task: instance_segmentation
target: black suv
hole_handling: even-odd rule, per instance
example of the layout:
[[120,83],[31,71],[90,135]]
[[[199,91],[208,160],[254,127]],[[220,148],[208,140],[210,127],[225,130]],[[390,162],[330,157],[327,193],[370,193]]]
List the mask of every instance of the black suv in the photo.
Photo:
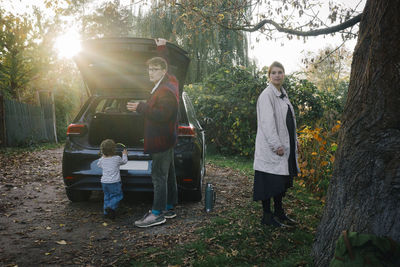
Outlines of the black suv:
[[[90,96],[72,123],[68,127],[66,144],[64,149],[62,165],[63,179],[66,186],[66,194],[71,201],[84,201],[89,198],[92,190],[102,190],[100,179],[102,171],[97,165],[100,154],[99,146],[102,140],[109,138],[126,146],[128,153],[128,163],[121,166],[121,178],[124,191],[153,191],[151,176],[151,156],[143,152],[144,124],[144,117],[137,113],[128,111],[125,104],[129,101],[146,101],[150,96],[150,92],[154,85],[150,83],[145,62],[150,58],[158,55],[156,44],[153,39],[134,38],[106,38],[86,41],[82,46],[82,52],[74,58],[82,75]],[[196,118],[195,112],[189,97],[183,90],[183,85],[188,67],[189,59],[186,51],[173,44],[167,42],[166,53],[169,64],[169,72],[176,76],[179,81],[180,98],[178,140],[175,150],[175,162],[177,181],[180,196],[187,200],[200,201],[202,197],[202,180],[205,174],[205,143],[204,132]],[[120,146],[118,154],[123,150]]]

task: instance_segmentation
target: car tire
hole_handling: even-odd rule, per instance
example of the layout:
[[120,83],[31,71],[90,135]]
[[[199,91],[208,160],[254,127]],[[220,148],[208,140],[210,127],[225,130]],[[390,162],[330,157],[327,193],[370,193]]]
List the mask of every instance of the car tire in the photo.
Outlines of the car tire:
[[196,202],[198,202],[202,200],[202,186],[199,186],[199,188],[193,192],[191,192],[192,197],[191,201]]
[[66,189],[66,194],[69,200],[73,202],[80,202],[87,201],[90,197],[92,192],[90,191],[84,190],[80,190]]
[[197,190],[189,190],[183,191],[183,199],[188,201],[197,202],[201,201],[202,199],[203,186],[202,185],[204,171],[201,162],[200,167],[200,171],[199,169],[198,173]]
[[201,201],[202,197],[202,193],[201,186],[199,189],[193,190],[186,190],[182,192],[182,198],[184,201],[197,202]]

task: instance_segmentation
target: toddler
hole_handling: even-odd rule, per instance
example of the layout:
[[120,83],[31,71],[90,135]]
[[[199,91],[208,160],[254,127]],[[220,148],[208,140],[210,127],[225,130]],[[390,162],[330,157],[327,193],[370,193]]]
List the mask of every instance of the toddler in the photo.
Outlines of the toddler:
[[97,164],[102,170],[102,174],[101,181],[102,187],[104,194],[104,206],[103,210],[105,218],[115,219],[116,214],[115,212],[117,208],[120,201],[122,200],[123,196],[121,185],[120,169],[120,165],[126,164],[128,160],[127,157],[127,151],[125,148],[122,153],[122,157],[115,155],[115,151],[116,145],[114,141],[110,139],[106,139],[101,143],[100,147],[102,155]]

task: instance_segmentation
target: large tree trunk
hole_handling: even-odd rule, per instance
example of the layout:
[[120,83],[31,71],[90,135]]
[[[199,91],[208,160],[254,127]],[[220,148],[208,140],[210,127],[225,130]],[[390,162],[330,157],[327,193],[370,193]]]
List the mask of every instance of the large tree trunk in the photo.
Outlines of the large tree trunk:
[[389,236],[395,240],[400,242],[400,15],[400,0],[368,0],[360,24],[360,28],[357,45],[354,52],[348,97],[343,117],[343,123],[339,138],[339,148],[337,152],[333,176],[329,187],[326,205],[322,219],[318,229],[312,252],[316,266],[327,266],[333,256],[336,240],[344,229],[365,233],[370,233],[380,236]]

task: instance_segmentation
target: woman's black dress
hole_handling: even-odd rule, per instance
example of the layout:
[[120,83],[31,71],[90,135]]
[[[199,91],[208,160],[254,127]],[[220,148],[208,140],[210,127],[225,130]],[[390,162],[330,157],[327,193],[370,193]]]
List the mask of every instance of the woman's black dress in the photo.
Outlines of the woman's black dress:
[[267,200],[282,193],[283,197],[287,189],[293,186],[293,177],[298,175],[297,171],[295,153],[295,147],[296,145],[294,131],[295,131],[295,127],[293,115],[288,104],[288,110],[286,118],[286,123],[289,134],[290,144],[290,152],[288,160],[289,175],[278,175],[255,170],[254,182],[253,199],[254,201],[263,200]]

